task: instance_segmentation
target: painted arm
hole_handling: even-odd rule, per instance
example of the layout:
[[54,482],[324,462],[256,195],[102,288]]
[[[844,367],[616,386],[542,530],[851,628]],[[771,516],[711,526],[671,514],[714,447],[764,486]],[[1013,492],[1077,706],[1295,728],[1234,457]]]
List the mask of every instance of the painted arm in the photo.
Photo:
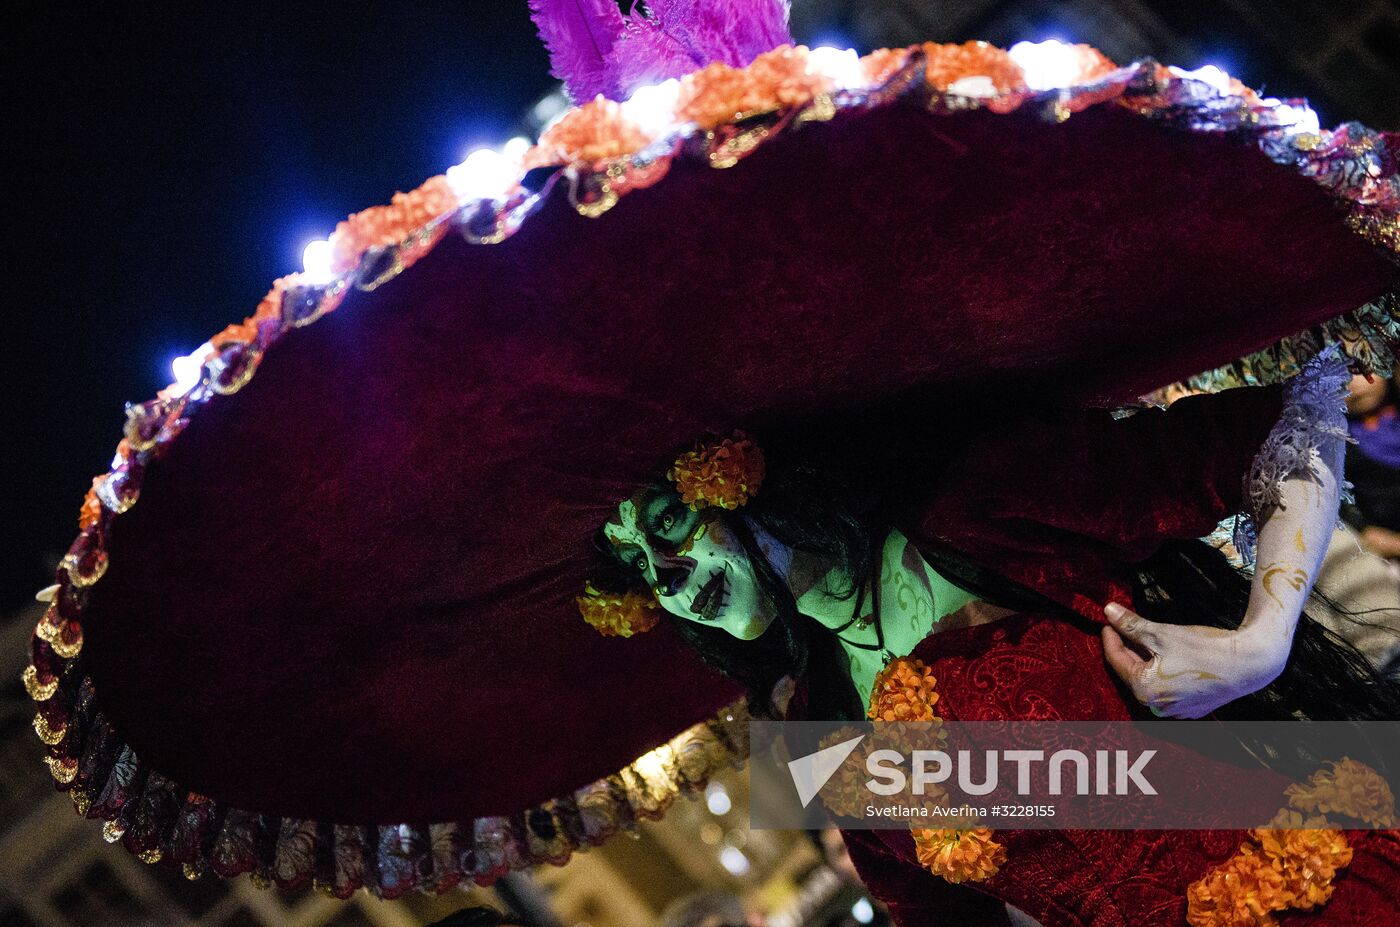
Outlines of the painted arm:
[[[1195,719],[1272,682],[1284,669],[1302,609],[1315,581],[1337,518],[1345,436],[1344,404],[1346,369],[1335,355],[1323,355],[1310,364],[1292,383],[1280,420],[1256,458],[1249,483],[1251,505],[1258,521],[1257,561],[1246,612],[1237,631],[1201,626],[1178,626],[1153,622],[1114,603],[1104,609],[1110,623],[1102,632],[1107,661],[1140,700],[1159,715]],[[1240,540],[1247,548],[1252,537]]]

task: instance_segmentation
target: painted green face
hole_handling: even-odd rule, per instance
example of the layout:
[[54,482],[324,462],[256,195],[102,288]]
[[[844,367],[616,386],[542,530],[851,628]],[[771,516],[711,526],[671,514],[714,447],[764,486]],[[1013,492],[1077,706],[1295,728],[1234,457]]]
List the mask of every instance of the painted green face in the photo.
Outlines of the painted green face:
[[647,487],[619,505],[616,516],[606,523],[603,530],[617,558],[652,587],[662,608],[680,618],[722,628],[739,639],[751,640],[763,634],[777,614],[771,599],[759,588],[752,562],[739,541],[716,514],[693,512],[668,486]]

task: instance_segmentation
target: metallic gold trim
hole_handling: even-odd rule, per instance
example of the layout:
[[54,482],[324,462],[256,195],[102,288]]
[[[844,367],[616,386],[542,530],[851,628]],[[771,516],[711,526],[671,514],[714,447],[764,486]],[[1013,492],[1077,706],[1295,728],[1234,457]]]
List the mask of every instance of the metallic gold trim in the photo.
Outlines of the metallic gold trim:
[[136,857],[143,862],[149,864],[154,864],[159,862],[162,858],[162,851],[157,848],[138,853]]
[[597,218],[610,210],[618,202],[619,197],[607,179],[600,180],[600,198],[591,202],[583,202],[578,199],[578,190],[580,175],[575,171],[568,172],[569,183],[567,193],[569,202],[580,215],[589,218]]
[[78,768],[78,763],[76,759],[62,760],[47,755],[44,760],[53,778],[60,784],[67,784],[72,782],[76,776]]
[[369,281],[357,280],[354,284],[355,288],[364,292],[371,292],[396,277],[405,270],[406,266],[401,259],[401,245],[391,245],[382,249],[373,257],[376,261],[384,255],[392,253],[388,268]]
[[808,106],[798,113],[795,119],[795,123],[816,122],[826,122],[836,117],[837,111],[832,95],[828,93],[822,93],[816,95]]
[[1347,217],[1347,223],[1350,228],[1372,243],[1383,248],[1396,256],[1400,256],[1400,215],[1391,217],[1374,215],[1363,212],[1354,212]]
[[[313,323],[321,318],[326,312],[326,295],[323,291],[315,303],[315,308],[307,315],[303,317],[290,320],[288,324],[293,328],[303,328]],[[400,271],[404,268],[400,265],[397,270]]]
[[39,639],[51,644],[61,631],[61,623],[53,623],[48,620],[49,615],[47,613],[37,624],[34,633]]
[[40,740],[48,746],[54,746],[61,742],[66,735],[66,724],[61,724],[56,728],[51,728],[42,713],[36,713],[32,723],[34,729]]
[[31,664],[25,668],[22,674],[22,680],[31,699],[37,702],[47,701],[56,693],[60,681],[56,678],[42,684],[39,680],[37,668]]
[[182,873],[187,880],[194,881],[198,880],[203,874],[201,868],[189,863],[184,863],[181,868]]
[[92,796],[85,790],[74,787],[69,793],[76,811],[81,816],[86,816],[92,804]]
[[121,839],[125,832],[125,828],[115,820],[104,823],[102,834],[104,840],[109,843],[116,843]]
[[74,638],[71,642],[65,638],[61,628],[48,644],[59,657],[70,660],[78,656],[82,649],[84,641],[83,633],[78,625],[70,623],[66,627],[74,634]]
[[90,587],[100,580],[106,572],[108,565],[108,557],[104,551],[97,551],[96,557],[97,566],[92,574],[82,572],[78,558],[71,554],[65,555],[61,562],[61,568],[65,569],[72,584],[80,588]]
[[208,386],[213,392],[220,395],[233,395],[243,388],[252,378],[261,360],[262,352],[250,346],[244,349],[246,358],[243,370],[236,378],[226,383],[221,383],[219,376],[210,376]]
[[770,128],[766,126],[759,126],[740,132],[722,142],[717,148],[713,147],[716,136],[713,131],[707,133],[706,140],[710,147],[707,153],[707,159],[710,166],[717,169],[724,169],[732,167],[754,150],[770,136]]

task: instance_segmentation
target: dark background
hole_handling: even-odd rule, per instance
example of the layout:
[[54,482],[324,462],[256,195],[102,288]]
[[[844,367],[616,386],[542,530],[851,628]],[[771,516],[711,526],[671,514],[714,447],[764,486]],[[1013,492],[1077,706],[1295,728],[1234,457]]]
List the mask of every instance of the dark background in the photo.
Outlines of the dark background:
[[[5,389],[3,552],[0,611],[9,612],[50,579],[52,566],[76,532],[76,511],[92,476],[105,470],[121,431],[123,402],[146,400],[170,380],[169,362],[250,311],[275,277],[300,268],[301,249],[347,213],[378,203],[459,161],[474,145],[499,143],[524,128],[524,113],[554,85],[522,0],[272,5],[234,3],[46,5],[7,25],[9,68],[6,127],[8,220]],[[792,26],[799,42],[833,41],[857,47],[984,38],[999,44],[1052,37],[1092,42],[1121,63],[1146,54],[1190,68],[1213,62],[1274,96],[1311,96],[1325,125],[1358,118],[1380,128],[1400,129],[1400,11],[1391,0],[1174,2],[1073,0],[851,3],[847,0],[797,0]]]

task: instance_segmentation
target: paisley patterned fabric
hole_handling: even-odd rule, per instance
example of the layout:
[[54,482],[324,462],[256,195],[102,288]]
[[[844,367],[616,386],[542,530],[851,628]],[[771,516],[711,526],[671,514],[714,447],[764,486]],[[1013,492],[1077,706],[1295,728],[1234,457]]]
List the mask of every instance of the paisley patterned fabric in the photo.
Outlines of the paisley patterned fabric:
[[[997,876],[975,887],[950,885],[919,867],[911,837],[904,831],[848,831],[845,835],[853,859],[872,892],[887,902],[901,926],[953,923],[966,927],[1007,923],[1001,901],[1015,905],[1047,926],[1090,925],[1097,927],[1179,927],[1186,922],[1186,888],[1214,865],[1230,857],[1248,835],[1246,831],[1107,831],[998,831],[997,838],[1007,846],[1007,859]],[[1088,623],[1074,624],[1061,616],[1021,614],[1002,621],[931,635],[915,652],[939,678],[940,706],[947,720],[1127,720],[1139,711],[1119,689],[1103,661],[1097,636]],[[1282,924],[1394,925],[1400,882],[1400,839],[1394,831],[1351,831],[1346,834],[1355,853],[1352,865],[1337,878],[1334,897],[1317,911],[1285,913]]]
[[[914,651],[939,681],[940,713],[947,721],[1044,720],[1128,720],[1147,716],[1106,667],[1096,626],[1109,599],[1130,605],[1131,565],[1151,555],[1165,540],[1204,537],[1221,519],[1248,509],[1251,473],[1285,406],[1284,394],[1270,386],[1189,398],[1121,421],[1092,412],[1004,421],[970,440],[906,535],[927,550],[951,548],[1048,596],[1080,615],[1022,613],[995,623],[958,628],[928,636]],[[1074,925],[1153,927],[1185,924],[1187,887],[1215,864],[1231,856],[1247,836],[1245,831],[1036,831],[998,831],[1008,857],[997,876],[974,887],[949,885],[919,866],[912,838],[904,831],[850,831],[845,834],[853,859],[873,892],[887,902],[899,924],[1006,924],[1005,901],[1052,927]],[[1348,832],[1356,856],[1327,905],[1310,912],[1288,912],[1282,923],[1394,925],[1400,888],[1400,839],[1394,831]]]

